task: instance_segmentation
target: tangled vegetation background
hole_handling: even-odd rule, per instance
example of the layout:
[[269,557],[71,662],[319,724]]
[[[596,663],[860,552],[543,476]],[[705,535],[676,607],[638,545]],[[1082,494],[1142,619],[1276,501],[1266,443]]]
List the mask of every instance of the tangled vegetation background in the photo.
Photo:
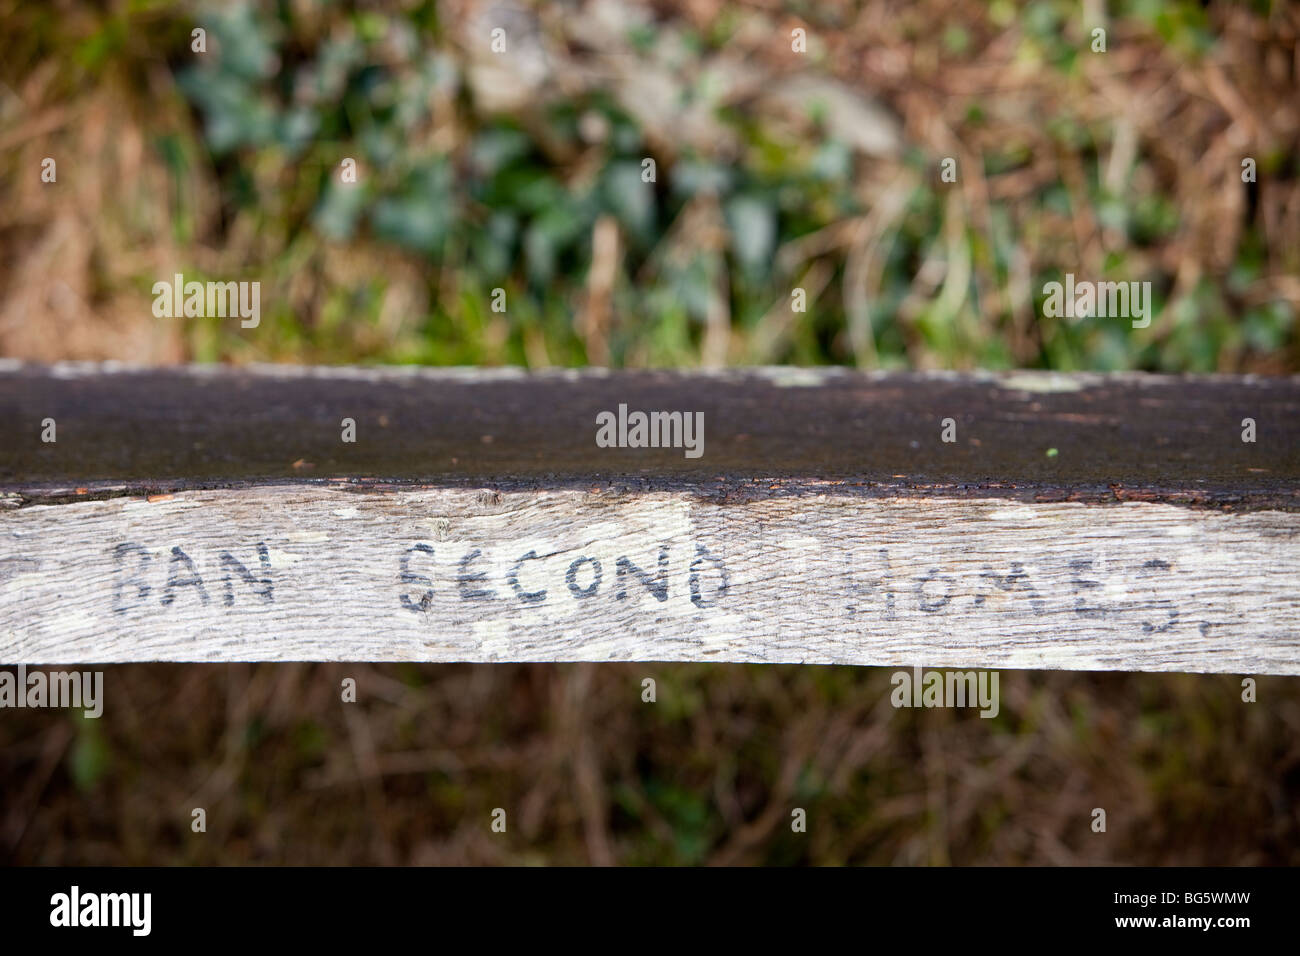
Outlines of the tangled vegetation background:
[[[0,220],[0,354],[28,358],[636,366],[789,363],[928,368],[1001,367],[1287,372],[1300,368],[1300,109],[1296,78],[1297,10],[1287,3],[1198,3],[1185,0],[806,3],[640,0],[212,4],[48,2],[3,4],[6,55],[0,67],[0,151],[4,180]],[[1069,272],[1094,280],[1151,281],[1158,311],[1150,328],[1042,318],[1043,284]],[[150,311],[152,283],[180,271],[191,278],[261,281],[264,323],[254,334],[221,319],[156,320]],[[42,157],[58,159],[58,186],[40,182]],[[957,159],[958,183],[940,182],[940,161]],[[792,288],[808,290],[808,312],[791,311]],[[343,159],[356,160],[359,182],[340,182]],[[1091,29],[1106,29],[1107,52],[1092,53]],[[1242,158],[1256,160],[1258,182],[1242,183]],[[490,310],[491,289],[507,290],[507,311]],[[491,52],[491,30],[505,29],[506,53]],[[206,53],[192,52],[194,27],[206,29]],[[792,52],[793,30],[806,30],[807,53]],[[641,182],[644,159],[655,160],[656,182]]]
[[[1271,2],[924,0],[585,0],[211,4],[0,0],[0,356],[39,360],[682,366],[779,363],[925,368],[1009,367],[1294,373],[1300,370],[1300,52],[1300,7]],[[50,711],[6,711],[0,719],[0,860],[22,863],[1300,863],[1300,687],[1294,679],[1261,679],[1257,704],[1242,703],[1240,677],[1003,672],[1001,714],[893,710],[884,669],[695,665],[234,665],[109,667],[101,721]],[[1042,285],[1066,272],[1093,279],[1152,281],[1157,311],[1150,327],[1042,318]],[[179,271],[189,279],[261,281],[262,323],[153,317],[151,285]],[[489,832],[492,808],[509,808],[508,834]],[[340,704],[339,682],[358,679],[359,703]],[[808,810],[808,833],[789,831],[794,806]],[[957,184],[939,181],[942,158],[957,159]],[[207,808],[208,832],[190,832],[194,806]],[[42,158],[57,159],[57,183],[41,183]],[[1091,832],[1092,808],[1108,810],[1108,832]],[[1107,52],[1091,52],[1092,27],[1107,29]],[[640,700],[643,677],[659,681],[655,704]],[[808,312],[791,310],[792,288],[808,290]],[[359,182],[340,181],[342,159],[356,160]],[[1256,159],[1258,182],[1242,183],[1242,158]],[[507,53],[490,52],[495,26],[506,29]],[[491,289],[506,289],[507,311],[491,311]],[[807,53],[791,51],[793,30],[806,30]],[[197,26],[208,31],[205,54],[190,47]]]

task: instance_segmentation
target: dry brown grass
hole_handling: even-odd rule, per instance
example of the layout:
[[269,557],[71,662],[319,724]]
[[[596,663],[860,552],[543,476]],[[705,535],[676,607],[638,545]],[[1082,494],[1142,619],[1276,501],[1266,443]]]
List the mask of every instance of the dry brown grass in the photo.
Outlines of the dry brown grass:
[[[1001,715],[988,721],[970,711],[893,709],[888,670],[841,667],[678,665],[241,665],[123,665],[107,670],[103,718],[87,722],[57,711],[6,711],[0,728],[0,856],[23,864],[322,863],[374,864],[643,863],[1295,865],[1300,862],[1300,695],[1294,679],[1264,678],[1255,704],[1243,703],[1235,676],[1001,673]],[[509,832],[492,834],[489,815],[496,806],[508,810]],[[359,703],[339,702],[344,676],[358,680]],[[190,809],[207,809],[208,832],[190,833]],[[807,834],[790,832],[791,808],[808,810]],[[641,702],[641,680],[656,677],[658,702]],[[1092,808],[1107,809],[1107,833],[1091,832]]]

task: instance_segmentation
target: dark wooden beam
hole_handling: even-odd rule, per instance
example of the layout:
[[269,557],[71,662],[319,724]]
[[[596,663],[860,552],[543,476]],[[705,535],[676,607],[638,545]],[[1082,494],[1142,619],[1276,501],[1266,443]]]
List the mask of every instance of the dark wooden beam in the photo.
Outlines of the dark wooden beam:
[[[1300,379],[1012,374],[860,374],[837,370],[773,369],[714,373],[391,369],[32,367],[0,365],[0,660],[39,662],[152,659],[751,660],[982,666],[1300,672]],[[703,413],[702,454],[678,448],[599,448],[597,415],[627,411]],[[355,442],[343,441],[345,418],[355,423]]]

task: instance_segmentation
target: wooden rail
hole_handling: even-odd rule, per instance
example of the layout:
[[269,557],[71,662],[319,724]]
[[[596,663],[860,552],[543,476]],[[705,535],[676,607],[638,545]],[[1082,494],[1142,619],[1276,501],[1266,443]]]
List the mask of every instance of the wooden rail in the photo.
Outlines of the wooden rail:
[[[146,660],[712,660],[985,667],[1300,673],[1300,379],[1039,374],[861,374],[837,370],[770,369],[711,373],[305,368],[289,367],[142,369],[92,365],[29,366],[0,363],[0,664]],[[653,422],[673,447],[599,447],[597,436],[636,443],[638,412],[682,412]]]

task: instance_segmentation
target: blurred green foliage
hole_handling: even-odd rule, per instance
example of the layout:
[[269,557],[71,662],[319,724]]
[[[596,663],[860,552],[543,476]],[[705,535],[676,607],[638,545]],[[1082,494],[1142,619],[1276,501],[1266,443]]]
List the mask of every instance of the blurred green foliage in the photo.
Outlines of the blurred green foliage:
[[[735,361],[854,362],[839,290],[844,266],[777,349],[757,352],[744,348],[764,315],[789,296],[792,280],[773,269],[773,254],[788,241],[871,211],[853,187],[860,171],[848,146],[830,136],[810,141],[782,136],[740,111],[719,118],[740,132],[745,148],[733,164],[688,153],[659,162],[657,184],[641,182],[641,161],[652,154],[636,121],[600,92],[540,104],[532,122],[477,115],[465,99],[463,65],[448,41],[436,5],[421,3],[393,16],[340,4],[332,10],[327,31],[303,28],[290,6],[224,6],[203,17],[219,55],[177,69],[179,86],[197,110],[226,202],[253,220],[255,233],[282,232],[285,255],[270,268],[300,268],[314,243],[364,243],[390,247],[428,266],[433,296],[414,337],[379,341],[368,355],[334,351],[340,323],[378,323],[387,279],[381,273],[331,292],[312,324],[287,307],[276,318],[280,351],[304,350],[317,360],[374,360],[439,364],[536,363],[527,337],[542,341],[548,362],[579,365],[592,358],[573,319],[583,300],[595,224],[604,215],[617,221],[624,248],[608,351],[612,364],[695,364],[723,267]],[[1006,341],[1010,315],[994,313],[987,289],[1008,283],[1018,249],[1041,228],[1004,204],[993,203],[989,232],[966,223],[959,239],[970,273],[966,286],[926,300],[905,325],[898,318],[928,257],[950,258],[943,190],[935,188],[934,157],[912,148],[901,162],[915,173],[901,220],[888,244],[879,293],[868,303],[875,363],[902,367],[925,355],[929,365],[1002,367],[1024,364],[1061,368],[1215,370],[1227,349],[1274,353],[1294,345],[1294,311],[1285,300],[1242,307],[1226,295],[1257,273],[1262,238],[1249,229],[1229,283],[1203,282],[1172,311],[1172,327],[1158,337],[1129,330],[1124,323],[1042,323],[1034,355],[1016,354]],[[1137,197],[1110,195],[1103,185],[1101,131],[1064,102],[1047,128],[1061,149],[1076,153],[1085,172],[1092,216],[1125,239],[1109,256],[1105,279],[1136,279],[1133,254],[1176,233],[1182,218],[1176,198],[1150,189]],[[1021,24],[1022,52],[1066,78],[1079,73],[1074,4],[1039,0],[1019,8],[993,3],[989,18]],[[703,254],[673,261],[659,253],[687,203],[703,193],[717,195],[728,236],[725,260]],[[1215,42],[1200,4],[1137,2],[1127,12],[1156,31],[1176,57],[1197,58]],[[596,169],[580,177],[554,156],[585,153],[581,125],[596,118],[607,132]],[[463,139],[449,148],[429,141],[431,103],[455,103]],[[984,156],[986,174],[1024,168],[1029,144],[1011,140]],[[1071,217],[1074,199],[1061,182],[1040,190],[1035,217]],[[973,45],[970,29],[952,22],[942,31],[942,47],[958,56]],[[1039,261],[1030,283],[1038,306],[1041,286],[1073,265]],[[510,304],[502,330],[488,305],[492,288],[505,288]],[[355,186],[339,182],[339,162],[354,157],[363,173]],[[1155,275],[1157,310],[1167,305],[1168,279]],[[217,340],[211,358],[239,348]],[[725,43],[725,36],[698,36],[702,45]],[[979,127],[982,110],[972,105],[970,121]],[[634,32],[628,49],[650,39]]]
[[[743,96],[721,104],[711,119],[727,149],[646,128],[612,87],[554,81],[587,68],[592,53],[557,27],[548,3],[517,0],[515,43],[534,27],[548,38],[552,78],[515,109],[486,109],[474,80],[476,42],[505,7],[486,3],[133,3],[107,8],[73,2],[68,17],[37,9],[22,12],[14,75],[54,57],[67,94],[114,80],[134,98],[148,146],[168,171],[168,218],[179,267],[196,278],[260,278],[264,321],[255,336],[215,319],[184,320],[184,353],[194,360],[688,366],[703,362],[1178,371],[1292,371],[1300,367],[1295,276],[1300,269],[1300,229],[1287,217],[1300,177],[1294,130],[1279,118],[1291,93],[1261,71],[1286,59],[1278,5],[1125,0],[1104,5],[1110,45],[1104,59],[1089,50],[1090,26],[1074,0],[919,3],[881,18],[851,3],[787,4],[783,16],[806,25],[815,43],[806,60],[790,60],[786,21],[770,12],[726,3],[704,18],[688,3],[637,4],[609,55],[650,62],[668,45],[681,60],[680,109],[712,99],[734,53],[768,71],[767,88],[793,76],[836,82],[901,120],[898,156],[867,156],[834,132],[834,105],[810,95],[801,124],[777,120]],[[1043,284],[1071,271],[1093,280],[1152,282],[1157,318],[1147,330],[1119,321],[1072,322],[1042,317]],[[1220,159],[1197,171],[1229,120],[1257,133],[1249,147],[1268,186],[1247,186]],[[600,314],[589,321],[595,236],[602,221],[617,223],[617,252]],[[1227,77],[1254,116],[1228,116],[1203,92],[1209,70]],[[853,226],[870,226],[869,283],[854,269]],[[939,161],[958,146],[964,151],[958,185],[939,181]],[[1142,113],[1155,90],[1182,97],[1161,115]],[[788,255],[801,240],[824,239],[843,226],[844,234],[804,257]],[[807,312],[791,313],[791,289],[810,287]],[[207,29],[207,53],[190,51],[194,25]],[[343,159],[357,161],[358,182],[340,181]],[[951,146],[935,147],[924,129],[946,129]],[[775,40],[754,48],[756,16]],[[157,278],[150,269],[134,278],[142,296]],[[491,310],[495,288],[507,292],[506,313]],[[642,182],[644,160],[656,160],[656,182]],[[1114,102],[1115,88],[1133,88],[1133,103]]]

